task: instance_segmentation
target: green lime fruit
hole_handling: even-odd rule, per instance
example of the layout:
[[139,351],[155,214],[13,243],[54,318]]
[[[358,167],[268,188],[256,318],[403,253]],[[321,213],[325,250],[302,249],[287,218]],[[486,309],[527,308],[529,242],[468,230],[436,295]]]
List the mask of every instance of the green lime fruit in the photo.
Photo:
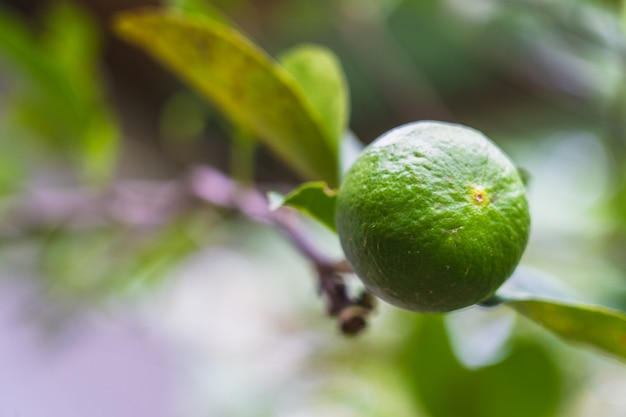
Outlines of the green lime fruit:
[[447,312],[471,305],[489,298],[512,273],[519,262],[528,240],[530,219],[524,184],[516,167],[496,145],[480,132],[464,126],[439,122],[423,121],[408,124],[389,131],[366,148],[347,173],[338,194],[336,218],[337,229],[346,257],[369,291],[380,298],[398,307],[421,312]]

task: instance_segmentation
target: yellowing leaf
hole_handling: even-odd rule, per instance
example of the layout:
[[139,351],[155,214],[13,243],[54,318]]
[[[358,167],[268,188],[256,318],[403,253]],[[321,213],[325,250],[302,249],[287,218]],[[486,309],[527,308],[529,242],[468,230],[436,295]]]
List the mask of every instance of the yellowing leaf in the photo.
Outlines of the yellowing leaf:
[[168,67],[217,106],[239,127],[254,134],[304,178],[322,180],[335,187],[338,182],[338,145],[328,133],[320,116],[301,88],[289,73],[238,31],[218,21],[154,9],[145,9],[141,11],[121,14],[116,21],[117,32],[125,39],[145,49],[160,62]]

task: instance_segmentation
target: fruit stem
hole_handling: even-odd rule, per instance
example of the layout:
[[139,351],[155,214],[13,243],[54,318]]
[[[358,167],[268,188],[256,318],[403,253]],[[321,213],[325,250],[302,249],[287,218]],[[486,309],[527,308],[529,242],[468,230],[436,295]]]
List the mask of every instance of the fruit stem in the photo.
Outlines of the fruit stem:
[[477,304],[478,305],[480,306],[489,308],[494,307],[501,305],[504,301],[502,298],[494,294],[490,297],[484,300]]
[[256,148],[256,143],[250,134],[242,129],[239,129],[231,135],[233,140],[231,150],[231,176],[238,182],[245,185],[251,185],[253,180],[254,168],[254,159]]

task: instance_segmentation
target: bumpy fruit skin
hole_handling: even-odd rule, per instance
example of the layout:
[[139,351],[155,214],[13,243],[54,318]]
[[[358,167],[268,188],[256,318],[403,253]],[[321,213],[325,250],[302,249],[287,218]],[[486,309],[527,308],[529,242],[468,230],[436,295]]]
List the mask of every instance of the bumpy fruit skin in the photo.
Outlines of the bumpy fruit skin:
[[488,298],[510,276],[520,260],[528,240],[530,220],[524,185],[516,168],[497,146],[481,133],[465,126],[436,122],[424,121],[404,125],[386,133],[366,148],[345,176],[338,195],[336,219],[338,233],[347,258],[367,288],[378,297],[398,307],[421,312],[447,312],[471,305]]

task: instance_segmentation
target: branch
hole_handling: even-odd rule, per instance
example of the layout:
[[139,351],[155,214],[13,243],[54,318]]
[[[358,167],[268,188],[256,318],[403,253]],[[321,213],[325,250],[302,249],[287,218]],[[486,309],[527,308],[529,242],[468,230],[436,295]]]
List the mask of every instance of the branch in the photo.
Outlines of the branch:
[[253,188],[245,188],[213,169],[206,167],[199,167],[192,170],[189,183],[192,195],[201,200],[211,204],[235,210],[249,218],[276,227],[294,246],[300,253],[311,261],[316,269],[320,292],[327,302],[327,312],[330,316],[337,317],[342,333],[348,335],[356,335],[366,327],[368,317],[374,309],[374,298],[365,291],[356,298],[350,298],[342,274],[352,272],[346,261],[336,262],[318,250],[306,237],[306,233],[295,220],[291,211],[285,208],[270,210],[266,198],[260,191]]

